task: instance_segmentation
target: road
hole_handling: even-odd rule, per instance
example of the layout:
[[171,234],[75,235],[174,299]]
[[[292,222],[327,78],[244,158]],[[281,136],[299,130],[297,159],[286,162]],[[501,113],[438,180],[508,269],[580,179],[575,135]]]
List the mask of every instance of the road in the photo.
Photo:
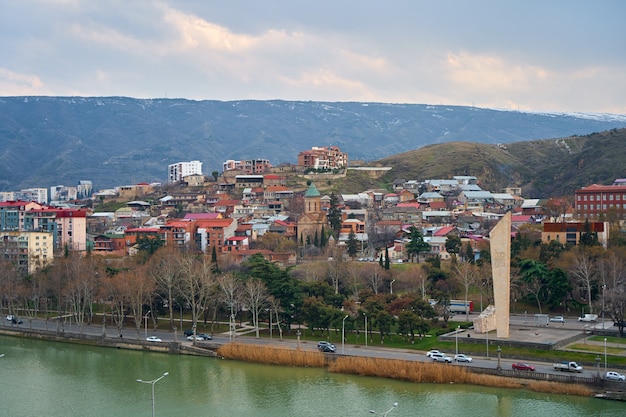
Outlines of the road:
[[[336,355],[361,356],[427,362],[432,361],[423,352],[406,349],[386,348],[379,345],[360,346],[347,344],[343,346],[337,345]],[[285,339],[280,339],[277,334],[272,338],[263,337],[258,339],[252,336],[237,336],[236,340],[241,343],[280,346],[292,349],[298,348],[309,350],[317,350],[317,341]],[[124,328],[121,333],[123,339],[136,340],[145,340],[145,336],[156,336],[165,342],[176,341],[191,345],[183,334],[160,330],[154,331],[150,329],[150,321],[147,328],[142,326],[138,337],[136,329]],[[24,323],[20,325],[11,324],[11,322],[4,320],[1,326],[5,328],[17,327],[25,329],[32,328],[32,329],[53,331],[57,329],[57,321],[35,319],[31,322],[23,319]],[[498,361],[496,357],[473,356],[473,363],[458,363],[454,362],[449,366],[470,366],[486,368],[496,368]],[[537,372],[555,374],[561,374],[561,371],[555,371],[552,367],[552,363],[533,361],[525,361],[535,366]],[[101,336],[103,332],[103,326],[94,324],[82,326],[81,334]],[[224,344],[229,343],[232,339],[228,334],[213,335],[213,343]],[[112,338],[121,337],[116,327],[106,327],[106,338]],[[595,377],[598,369],[586,367],[579,375],[586,377]],[[79,333],[79,327],[75,324],[65,323],[64,327],[65,333]],[[513,362],[520,362],[501,357],[500,364],[502,369],[510,369]],[[524,324],[523,321],[512,320],[512,323]],[[450,357],[454,358],[454,353],[446,352]]]

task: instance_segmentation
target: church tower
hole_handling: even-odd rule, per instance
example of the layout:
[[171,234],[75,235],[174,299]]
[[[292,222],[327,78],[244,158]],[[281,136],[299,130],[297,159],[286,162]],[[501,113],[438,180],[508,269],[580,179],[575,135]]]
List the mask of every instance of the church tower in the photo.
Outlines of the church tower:
[[304,196],[304,213],[297,222],[298,236],[298,241],[314,243],[314,239],[317,237],[319,243],[323,227],[327,222],[326,214],[321,208],[321,195],[312,181]]

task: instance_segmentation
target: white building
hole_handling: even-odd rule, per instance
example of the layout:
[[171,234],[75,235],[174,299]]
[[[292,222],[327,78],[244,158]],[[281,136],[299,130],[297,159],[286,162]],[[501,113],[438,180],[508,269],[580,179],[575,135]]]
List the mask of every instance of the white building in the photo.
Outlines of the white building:
[[195,160],[196,161],[184,162],[179,162],[168,166],[168,183],[176,183],[182,181],[184,177],[192,175],[203,175],[202,170],[202,162]]

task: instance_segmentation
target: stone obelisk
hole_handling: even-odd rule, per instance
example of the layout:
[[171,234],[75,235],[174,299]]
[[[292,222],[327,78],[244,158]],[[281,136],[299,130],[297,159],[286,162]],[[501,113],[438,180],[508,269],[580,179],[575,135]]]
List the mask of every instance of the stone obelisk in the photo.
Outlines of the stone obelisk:
[[511,214],[509,211],[496,225],[490,233],[490,245],[492,268],[493,284],[497,337],[502,338],[509,338],[510,306],[510,260],[511,238]]

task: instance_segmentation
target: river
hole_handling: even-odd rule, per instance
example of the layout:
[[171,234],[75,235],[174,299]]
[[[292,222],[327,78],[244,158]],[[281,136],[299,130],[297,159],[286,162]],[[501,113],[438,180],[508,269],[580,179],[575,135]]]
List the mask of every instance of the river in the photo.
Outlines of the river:
[[275,367],[209,358],[121,350],[0,336],[0,394],[0,416],[15,417],[51,416],[66,417],[127,416],[152,416],[151,384],[136,383],[136,379],[153,380],[168,372],[169,374],[155,384],[155,416],[276,417],[339,416],[367,416],[371,408],[380,414],[390,409],[395,401],[399,405],[389,413],[389,417],[416,416],[457,417],[484,417],[591,416],[622,417],[626,415],[626,403],[525,391],[456,385],[415,384],[384,379],[333,374],[321,369]]

